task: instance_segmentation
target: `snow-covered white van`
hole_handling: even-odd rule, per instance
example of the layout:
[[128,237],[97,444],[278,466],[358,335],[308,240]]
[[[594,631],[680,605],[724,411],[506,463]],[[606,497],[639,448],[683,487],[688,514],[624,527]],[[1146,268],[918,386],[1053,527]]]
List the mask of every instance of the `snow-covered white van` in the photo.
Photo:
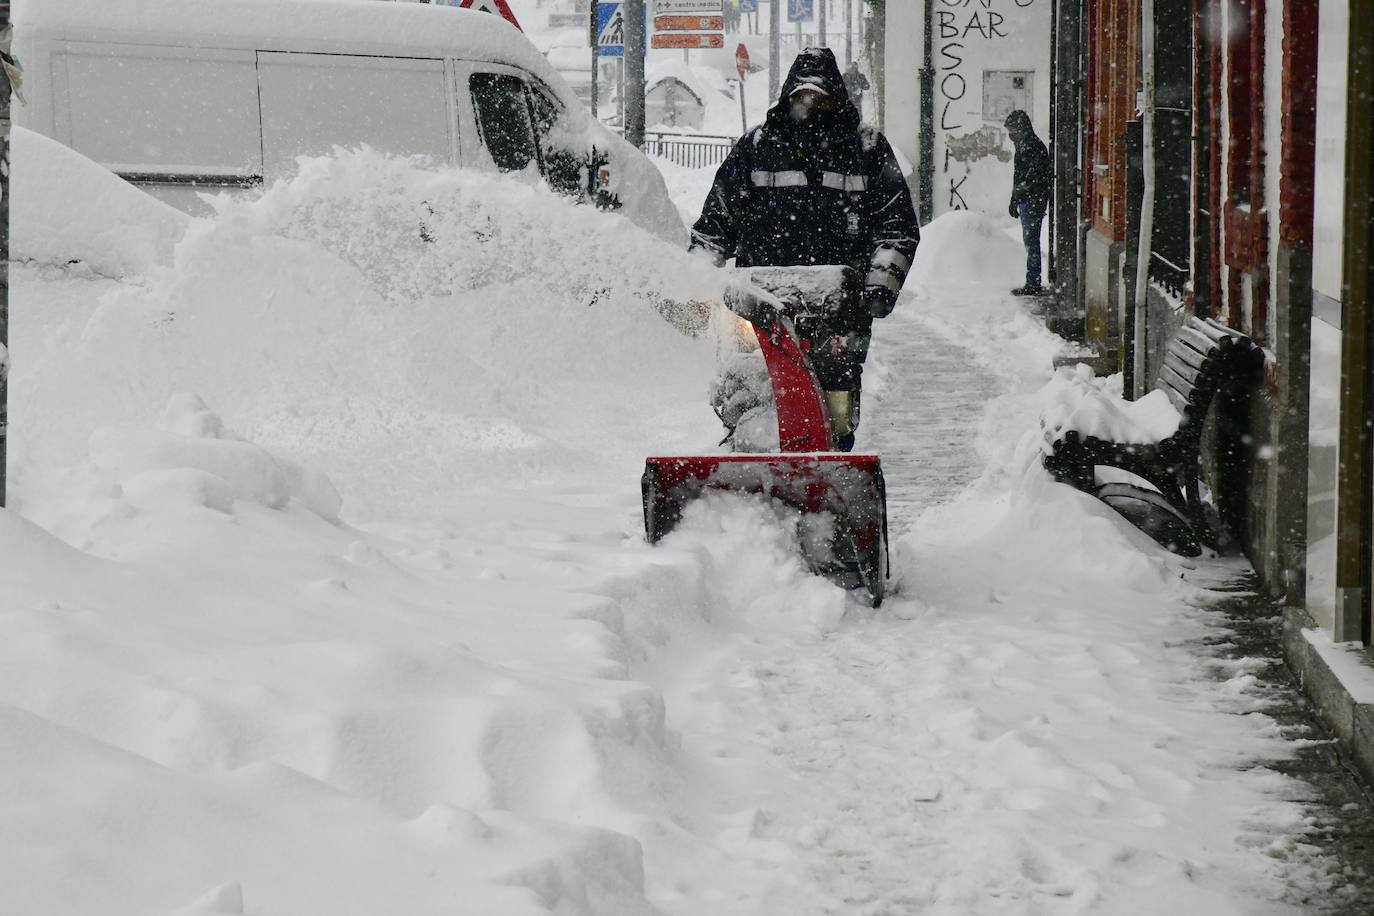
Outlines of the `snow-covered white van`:
[[196,191],[252,188],[291,174],[299,157],[365,144],[385,153],[429,155],[434,161],[545,178],[559,190],[614,206],[638,224],[665,238],[682,241],[686,234],[658,171],[639,151],[595,121],[555,70],[520,31],[496,15],[454,8],[367,0],[17,0],[14,5],[16,51],[25,69],[25,104],[16,107],[16,121],[82,153],[175,206],[193,212],[202,205]]

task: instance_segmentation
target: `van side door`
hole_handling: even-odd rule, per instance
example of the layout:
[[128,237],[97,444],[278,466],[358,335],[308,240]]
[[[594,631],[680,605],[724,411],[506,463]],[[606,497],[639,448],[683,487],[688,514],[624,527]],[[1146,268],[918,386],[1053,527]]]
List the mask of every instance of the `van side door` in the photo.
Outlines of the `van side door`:
[[335,146],[351,148],[363,144],[382,152],[400,155],[423,155],[438,163],[458,162],[457,126],[446,87],[446,65],[442,59],[386,57],[315,53],[258,51],[257,60],[263,168],[269,181],[295,171],[297,155],[328,155]]

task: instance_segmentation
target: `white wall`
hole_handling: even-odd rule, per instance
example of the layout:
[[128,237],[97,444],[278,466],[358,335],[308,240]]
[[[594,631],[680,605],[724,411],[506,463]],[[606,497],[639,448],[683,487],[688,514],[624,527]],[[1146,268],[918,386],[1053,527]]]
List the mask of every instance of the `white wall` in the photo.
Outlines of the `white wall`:
[[1349,9],[1347,4],[1326,2],[1319,6],[1318,57],[1314,208],[1313,286],[1316,291],[1337,300],[1341,300],[1344,219],[1345,131],[1344,125],[1347,84]]
[[[938,214],[953,209],[967,209],[1004,216],[1012,182],[1012,146],[1002,125],[1002,117],[985,108],[985,76],[989,71],[1024,72],[1028,81],[1029,112],[1042,139],[1049,135],[1051,3],[1046,0],[934,0],[933,42],[935,147],[934,152],[934,212]],[[887,5],[887,136],[914,164],[919,162],[920,93],[924,0],[905,0]]]

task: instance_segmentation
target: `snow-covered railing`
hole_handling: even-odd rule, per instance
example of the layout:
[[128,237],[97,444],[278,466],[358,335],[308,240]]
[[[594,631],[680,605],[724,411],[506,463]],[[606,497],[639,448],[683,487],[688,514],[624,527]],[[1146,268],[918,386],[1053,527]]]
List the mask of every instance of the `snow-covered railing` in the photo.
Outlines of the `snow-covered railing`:
[[677,165],[690,168],[702,168],[721,164],[725,159],[737,138],[717,135],[681,134],[662,132],[645,132],[644,153],[667,159]]

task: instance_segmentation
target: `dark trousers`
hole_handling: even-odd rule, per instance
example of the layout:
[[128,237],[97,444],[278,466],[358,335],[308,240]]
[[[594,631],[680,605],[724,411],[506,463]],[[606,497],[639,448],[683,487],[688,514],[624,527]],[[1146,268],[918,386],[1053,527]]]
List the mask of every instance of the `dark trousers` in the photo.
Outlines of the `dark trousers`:
[[1022,228],[1023,240],[1027,252],[1026,271],[1026,287],[1041,287],[1042,274],[1041,251],[1041,230],[1046,210],[1045,205],[1023,202],[1019,203],[1019,216]]

